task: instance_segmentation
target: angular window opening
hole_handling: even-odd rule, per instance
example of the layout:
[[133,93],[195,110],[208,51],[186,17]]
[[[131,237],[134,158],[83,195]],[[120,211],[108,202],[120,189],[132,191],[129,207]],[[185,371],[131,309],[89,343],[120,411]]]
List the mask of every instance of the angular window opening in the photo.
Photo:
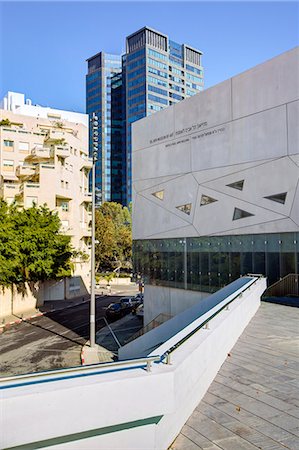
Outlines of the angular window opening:
[[268,196],[264,197],[265,198],[278,203],[285,204],[287,193],[286,191],[285,193],[281,193]]
[[237,220],[248,217],[253,216],[255,215],[253,214],[248,212],[240,209],[238,208],[236,208],[234,209],[233,220]]
[[164,190],[160,190],[162,191],[159,191],[152,193],[152,195],[160,200],[163,200],[164,198]]
[[188,215],[190,215],[191,211],[192,204],[190,203],[182,205],[175,207],[179,210],[183,212]]
[[201,198],[200,206],[208,205],[208,204],[218,201],[218,200],[206,195],[202,195]]
[[244,184],[244,180],[240,180],[226,185],[226,186],[239,190],[241,190],[242,192]]

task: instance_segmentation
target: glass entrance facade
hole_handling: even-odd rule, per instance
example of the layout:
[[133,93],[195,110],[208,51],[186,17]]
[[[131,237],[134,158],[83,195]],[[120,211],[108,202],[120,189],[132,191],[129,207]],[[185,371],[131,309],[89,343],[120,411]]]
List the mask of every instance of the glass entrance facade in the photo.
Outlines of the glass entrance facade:
[[298,273],[299,253],[299,233],[270,233],[268,234],[238,235],[150,240],[136,240],[133,247],[134,271],[144,276],[145,281],[147,284],[194,290],[212,293],[243,275],[250,273],[262,274],[267,276],[269,286],[290,273]]

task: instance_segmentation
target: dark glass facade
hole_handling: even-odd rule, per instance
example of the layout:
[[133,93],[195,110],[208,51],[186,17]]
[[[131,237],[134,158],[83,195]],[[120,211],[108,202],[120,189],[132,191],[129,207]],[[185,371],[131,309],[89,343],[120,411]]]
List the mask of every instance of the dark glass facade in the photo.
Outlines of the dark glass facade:
[[[111,197],[111,79],[117,73],[121,72],[121,57],[118,55],[113,55],[102,52],[88,59],[88,73],[86,77],[86,111],[90,118],[95,111],[99,119],[99,125],[98,160],[96,164],[96,203],[99,204],[103,201],[110,201]],[[92,146],[91,135],[90,129],[89,141],[90,155]]]
[[125,89],[125,77],[124,72],[112,76],[111,81],[111,201],[123,204],[124,206],[127,202],[126,197],[126,155],[123,150],[125,146],[125,134],[126,130],[125,123],[126,94]]
[[239,235],[184,238],[153,240],[136,240],[133,245],[133,256],[134,272],[143,275],[146,284],[174,287],[212,293],[243,275],[250,273],[263,274],[268,278],[268,286],[290,273],[298,273],[299,253],[299,233],[273,233],[267,234]]

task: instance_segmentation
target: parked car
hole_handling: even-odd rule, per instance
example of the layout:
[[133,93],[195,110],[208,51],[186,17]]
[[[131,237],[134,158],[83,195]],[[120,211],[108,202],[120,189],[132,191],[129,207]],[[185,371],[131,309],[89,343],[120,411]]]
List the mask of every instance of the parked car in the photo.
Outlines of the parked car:
[[132,311],[132,307],[133,306],[128,303],[123,302],[123,303],[117,302],[119,303],[112,303],[107,307],[106,314],[107,319],[113,319],[115,320],[120,318],[128,314]]
[[144,296],[144,294],[143,293],[139,293],[135,295],[135,299],[140,300],[138,301],[143,302]]

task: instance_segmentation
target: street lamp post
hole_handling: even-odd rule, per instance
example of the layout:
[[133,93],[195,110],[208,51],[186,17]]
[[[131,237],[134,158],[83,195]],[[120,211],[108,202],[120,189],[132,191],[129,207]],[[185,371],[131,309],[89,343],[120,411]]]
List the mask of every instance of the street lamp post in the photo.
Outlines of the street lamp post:
[[93,349],[96,345],[95,340],[95,281],[95,165],[97,160],[98,154],[98,118],[94,112],[91,120],[92,132],[92,216],[91,239],[91,288],[90,311],[90,345]]

